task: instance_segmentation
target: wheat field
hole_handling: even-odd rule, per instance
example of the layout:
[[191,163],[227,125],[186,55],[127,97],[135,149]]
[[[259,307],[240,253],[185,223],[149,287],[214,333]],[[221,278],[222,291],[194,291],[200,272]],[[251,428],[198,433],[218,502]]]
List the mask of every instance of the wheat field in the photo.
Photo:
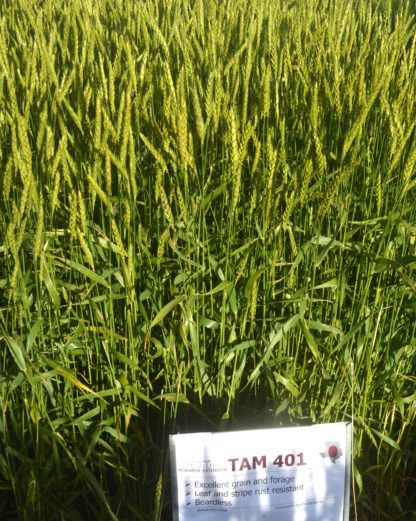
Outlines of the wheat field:
[[411,2],[382,0],[106,0],[2,0],[0,12],[0,520],[169,520],[171,508],[167,439],[171,433],[352,421],[354,434],[351,520],[415,520],[416,488],[416,271],[416,37],[415,8]]

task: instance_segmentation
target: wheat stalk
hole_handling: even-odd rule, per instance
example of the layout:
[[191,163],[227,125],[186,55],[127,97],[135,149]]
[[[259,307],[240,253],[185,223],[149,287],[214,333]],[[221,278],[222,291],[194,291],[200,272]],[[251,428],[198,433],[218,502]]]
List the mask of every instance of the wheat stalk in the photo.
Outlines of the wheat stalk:
[[240,150],[237,125],[237,119],[234,107],[231,107],[229,118],[230,128],[230,139],[231,173],[232,187],[231,212],[234,214],[239,201],[241,185],[241,173]]

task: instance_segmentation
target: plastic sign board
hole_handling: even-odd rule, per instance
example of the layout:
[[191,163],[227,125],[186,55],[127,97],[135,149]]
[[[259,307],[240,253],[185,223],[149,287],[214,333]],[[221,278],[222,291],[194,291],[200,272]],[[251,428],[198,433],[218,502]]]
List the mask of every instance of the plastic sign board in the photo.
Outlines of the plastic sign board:
[[333,423],[314,426],[215,433],[203,433],[176,435],[170,436],[170,449],[173,483],[173,510],[174,521],[258,521],[264,520],[283,521],[347,521],[349,517],[349,504],[351,425],[347,423]]

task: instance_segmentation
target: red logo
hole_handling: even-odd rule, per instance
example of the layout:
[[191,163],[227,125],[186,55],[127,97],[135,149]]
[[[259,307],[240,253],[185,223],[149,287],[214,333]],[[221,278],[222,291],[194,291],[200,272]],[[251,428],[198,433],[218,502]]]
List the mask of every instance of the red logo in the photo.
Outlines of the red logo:
[[342,450],[338,441],[332,441],[330,442],[325,442],[325,449],[324,451],[320,453],[323,458],[325,458],[329,457],[332,463],[336,463],[336,460],[340,458],[343,454]]

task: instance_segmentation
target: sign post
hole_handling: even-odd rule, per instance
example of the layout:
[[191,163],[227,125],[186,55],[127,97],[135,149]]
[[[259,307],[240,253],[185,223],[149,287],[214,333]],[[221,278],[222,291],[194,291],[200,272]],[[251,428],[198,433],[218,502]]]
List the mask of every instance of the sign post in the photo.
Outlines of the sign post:
[[347,521],[349,517],[349,507],[351,423],[333,423],[302,427],[254,430],[218,433],[203,433],[176,435],[170,437],[170,448],[173,483],[173,503],[174,521],[256,521],[262,520],[297,521]]

